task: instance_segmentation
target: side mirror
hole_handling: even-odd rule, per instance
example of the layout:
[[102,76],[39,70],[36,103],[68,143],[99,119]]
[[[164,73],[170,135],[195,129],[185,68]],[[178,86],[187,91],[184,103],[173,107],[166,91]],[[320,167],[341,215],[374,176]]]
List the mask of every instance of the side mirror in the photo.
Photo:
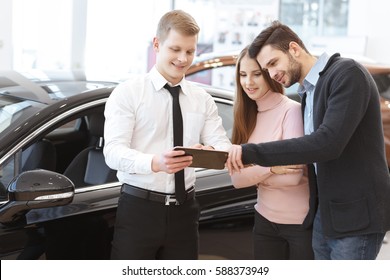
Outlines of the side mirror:
[[0,223],[8,223],[15,222],[22,218],[29,210],[34,209],[52,207],[65,205],[72,202],[75,188],[73,182],[63,175],[56,172],[40,169],[23,172],[13,179],[8,186],[8,202],[3,205],[0,209]]

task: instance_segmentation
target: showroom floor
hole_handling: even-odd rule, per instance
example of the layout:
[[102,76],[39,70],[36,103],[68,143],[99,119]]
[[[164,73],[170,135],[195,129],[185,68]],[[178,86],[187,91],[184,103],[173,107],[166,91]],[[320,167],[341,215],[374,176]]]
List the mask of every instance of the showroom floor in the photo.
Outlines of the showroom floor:
[[226,226],[226,228],[205,228],[200,230],[200,259],[231,259],[244,260],[253,259],[252,250],[252,225],[248,224],[246,224],[239,226],[233,225],[232,227]]

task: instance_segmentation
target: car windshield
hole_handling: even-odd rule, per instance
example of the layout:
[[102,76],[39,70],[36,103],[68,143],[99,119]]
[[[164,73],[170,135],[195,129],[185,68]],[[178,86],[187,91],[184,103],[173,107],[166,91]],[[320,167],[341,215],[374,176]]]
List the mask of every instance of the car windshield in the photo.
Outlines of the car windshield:
[[[17,98],[10,96],[6,96],[0,95],[0,135],[9,127],[11,127],[11,124],[19,122],[27,119],[35,114],[39,108],[43,106],[43,105],[37,102],[32,101],[28,100],[21,100]],[[12,127],[16,127],[13,124]]]

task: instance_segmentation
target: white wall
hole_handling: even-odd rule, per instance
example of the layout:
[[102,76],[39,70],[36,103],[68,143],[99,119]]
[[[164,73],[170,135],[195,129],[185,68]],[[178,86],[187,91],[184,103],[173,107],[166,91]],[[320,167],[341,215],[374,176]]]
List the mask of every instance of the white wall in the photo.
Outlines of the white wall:
[[367,36],[365,55],[381,63],[390,64],[390,13],[389,15],[390,7],[390,1],[376,0],[350,0],[349,15],[349,36]]
[[13,47],[12,46],[12,0],[0,0],[0,18],[2,23],[0,25],[0,70],[7,70],[12,68]]
[[[376,0],[349,0],[350,4],[349,9],[349,29],[347,38],[340,38],[340,40],[348,40],[348,37],[353,38],[363,38],[365,41],[365,47],[356,44],[356,49],[359,54],[364,48],[364,55],[370,57],[379,62],[383,63],[390,64],[390,1]],[[12,0],[0,0],[0,18],[2,23],[0,25],[0,69],[11,69],[13,64],[13,48],[12,43],[13,39],[12,32]],[[84,54],[78,55],[73,53],[72,60],[73,67],[79,68],[83,68],[83,63],[79,61],[84,58]],[[74,50],[80,49],[80,45],[79,48],[73,46]],[[352,45],[356,43],[352,40]]]

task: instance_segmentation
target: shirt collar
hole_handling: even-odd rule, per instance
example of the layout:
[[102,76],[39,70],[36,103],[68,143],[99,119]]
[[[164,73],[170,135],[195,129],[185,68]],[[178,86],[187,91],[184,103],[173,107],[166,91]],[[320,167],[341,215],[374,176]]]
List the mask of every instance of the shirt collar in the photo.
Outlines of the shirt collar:
[[302,96],[305,91],[310,91],[314,89],[315,87],[319,78],[319,73],[323,70],[327,63],[330,57],[327,53],[323,53],[318,59],[305,78],[303,82],[303,85],[300,85],[298,89],[298,94]]
[[[151,78],[151,81],[154,87],[156,92],[160,91],[165,85],[165,84],[169,82],[161,75],[161,73],[157,70],[156,66],[153,66],[149,73]],[[187,82],[184,78],[176,85],[172,85],[170,86],[175,86],[180,85],[183,93],[185,94],[189,91]]]

